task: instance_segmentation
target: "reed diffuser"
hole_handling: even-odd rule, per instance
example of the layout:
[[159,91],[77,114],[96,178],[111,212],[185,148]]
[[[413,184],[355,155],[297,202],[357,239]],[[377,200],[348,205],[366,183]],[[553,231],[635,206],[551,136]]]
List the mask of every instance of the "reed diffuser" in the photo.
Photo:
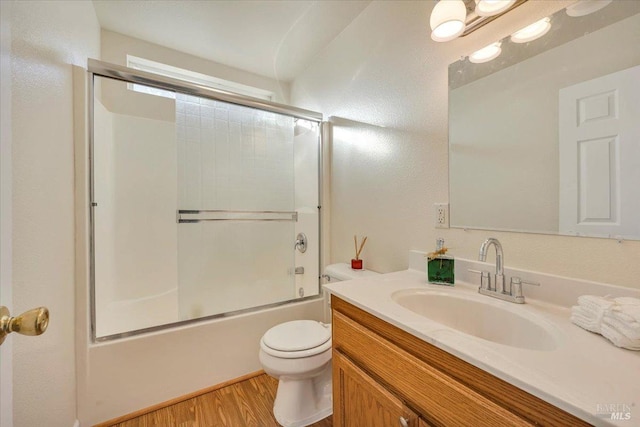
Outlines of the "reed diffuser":
[[358,247],[358,240],[356,235],[354,235],[355,258],[351,260],[351,268],[356,270],[360,270],[363,269],[363,262],[360,258],[360,255],[362,251],[367,240],[367,239],[366,235]]

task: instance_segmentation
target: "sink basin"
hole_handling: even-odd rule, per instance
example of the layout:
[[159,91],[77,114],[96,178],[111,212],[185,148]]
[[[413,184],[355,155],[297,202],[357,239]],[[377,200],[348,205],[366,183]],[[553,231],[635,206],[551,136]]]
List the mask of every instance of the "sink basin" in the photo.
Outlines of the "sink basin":
[[[543,319],[529,313],[519,314],[516,309],[523,307],[503,307],[504,303],[492,300],[488,297],[467,295],[457,295],[447,292],[422,289],[409,289],[392,293],[392,299],[399,305],[417,314],[463,333],[499,344],[526,349],[542,351],[551,351],[557,348],[558,342],[552,331]],[[487,301],[479,300],[486,297]]]

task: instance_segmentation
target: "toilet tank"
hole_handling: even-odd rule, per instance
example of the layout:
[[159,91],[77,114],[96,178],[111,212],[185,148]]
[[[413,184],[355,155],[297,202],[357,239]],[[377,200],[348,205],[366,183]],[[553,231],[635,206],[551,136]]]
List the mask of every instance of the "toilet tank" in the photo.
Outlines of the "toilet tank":
[[[345,263],[338,263],[336,264],[332,264],[326,267],[323,276],[326,280],[326,284],[330,284],[336,282],[360,278],[376,276],[380,274],[376,272],[368,270],[353,270],[350,265]],[[331,297],[330,293],[322,284],[322,292],[323,292],[325,308],[324,313],[325,322],[329,323],[331,320],[331,309],[330,305]]]
[[347,280],[379,275],[379,273],[368,270],[355,270],[351,268],[349,264],[343,263],[338,263],[336,264],[331,264],[325,268],[324,277],[328,283]]

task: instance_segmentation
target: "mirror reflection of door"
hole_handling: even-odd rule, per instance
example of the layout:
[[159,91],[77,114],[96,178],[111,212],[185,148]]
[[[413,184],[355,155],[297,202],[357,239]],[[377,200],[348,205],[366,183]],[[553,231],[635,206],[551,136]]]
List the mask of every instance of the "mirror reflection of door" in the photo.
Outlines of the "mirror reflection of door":
[[640,88],[637,83],[640,79],[640,65],[631,68],[564,88],[559,91],[559,136],[560,174],[559,227],[561,233],[618,237],[639,235],[640,200],[637,196],[637,185],[640,181],[640,121]]

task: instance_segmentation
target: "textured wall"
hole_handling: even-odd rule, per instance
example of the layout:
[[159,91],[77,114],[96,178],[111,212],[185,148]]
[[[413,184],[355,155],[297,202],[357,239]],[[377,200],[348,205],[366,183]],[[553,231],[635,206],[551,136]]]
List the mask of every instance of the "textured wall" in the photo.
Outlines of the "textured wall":
[[74,345],[74,174],[72,92],[72,64],[85,67],[87,57],[98,57],[100,50],[99,42],[100,30],[91,1],[60,1],[40,2],[22,1],[12,4],[12,43],[13,219],[13,285],[14,297],[12,311],[17,313],[41,305],[49,306],[52,321],[46,334],[38,338],[12,337],[14,345],[14,422],[16,427],[47,426],[72,426],[76,417],[76,399]]
[[323,112],[327,116],[335,116],[332,156],[331,262],[350,260],[353,250],[352,237],[354,233],[369,235],[369,240],[363,255],[367,267],[384,272],[407,268],[407,250],[432,250],[436,237],[444,237],[454,256],[476,258],[479,245],[487,236],[495,236],[503,242],[506,265],[633,287],[640,287],[640,242],[625,242],[620,244],[613,240],[578,238],[517,233],[435,229],[433,203],[448,201],[447,92],[447,68],[450,63],[571,3],[571,1],[529,2],[502,18],[467,37],[446,43],[435,43],[430,38],[428,22],[434,2],[373,2],[317,57],[315,61],[292,85],[293,104]]

